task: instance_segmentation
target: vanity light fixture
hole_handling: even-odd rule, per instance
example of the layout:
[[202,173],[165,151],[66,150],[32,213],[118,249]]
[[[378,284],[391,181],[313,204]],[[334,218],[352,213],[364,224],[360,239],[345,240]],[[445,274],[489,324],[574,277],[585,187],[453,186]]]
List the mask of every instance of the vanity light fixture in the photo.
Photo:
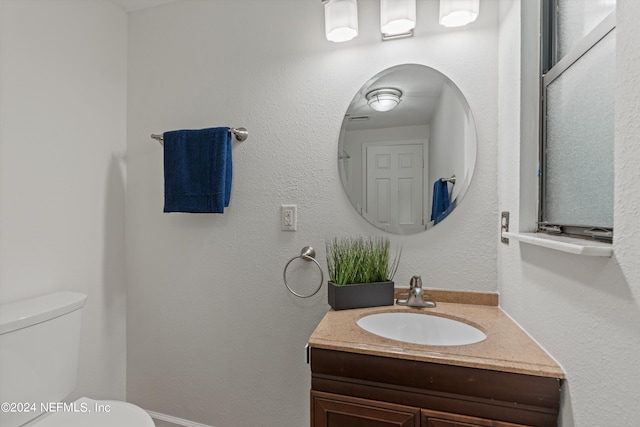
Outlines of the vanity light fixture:
[[382,36],[382,40],[388,40],[398,38],[413,36],[413,30],[416,24],[416,0],[380,0],[380,23]]
[[325,19],[325,31],[327,40],[335,42],[341,42],[348,41],[356,37],[358,32],[357,0],[321,0],[324,5]]
[[402,93],[400,90],[392,88],[381,88],[370,91],[366,94],[367,104],[373,109],[377,111],[384,112],[389,111],[396,107],[399,104]]
[[446,27],[455,27],[467,25],[477,19],[479,12],[479,0],[440,0],[439,21],[440,24]]

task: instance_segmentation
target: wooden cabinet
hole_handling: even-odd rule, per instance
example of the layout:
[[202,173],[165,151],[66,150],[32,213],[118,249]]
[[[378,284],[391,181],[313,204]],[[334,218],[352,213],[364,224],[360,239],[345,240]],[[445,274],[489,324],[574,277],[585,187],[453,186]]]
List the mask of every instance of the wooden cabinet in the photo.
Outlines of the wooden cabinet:
[[473,417],[430,410],[421,410],[421,426],[424,427],[527,427],[523,425],[482,418]]
[[312,425],[316,427],[529,427],[524,425],[488,419],[423,409],[384,402],[327,393],[311,391]]
[[559,379],[384,357],[316,348],[311,348],[311,427],[385,427],[389,426],[436,427],[492,427],[557,426],[560,401],[560,383]]
[[421,414],[419,409],[396,404],[372,401],[363,399],[312,391],[311,395],[312,417],[312,425],[316,426],[337,427],[420,427]]

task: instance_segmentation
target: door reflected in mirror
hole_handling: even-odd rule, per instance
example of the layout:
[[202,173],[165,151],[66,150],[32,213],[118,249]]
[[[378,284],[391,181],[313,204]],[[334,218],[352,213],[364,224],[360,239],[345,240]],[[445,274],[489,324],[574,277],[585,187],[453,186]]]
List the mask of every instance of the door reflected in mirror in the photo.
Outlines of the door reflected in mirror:
[[[429,67],[416,64],[404,64],[387,69],[373,77],[356,93],[345,114],[340,133],[338,149],[339,170],[343,186],[351,202],[360,215],[379,229],[396,234],[412,234],[431,228],[446,218],[460,202],[470,184],[476,160],[477,143],[475,122],[467,101],[455,84],[443,74]],[[381,107],[382,103],[392,108]]]

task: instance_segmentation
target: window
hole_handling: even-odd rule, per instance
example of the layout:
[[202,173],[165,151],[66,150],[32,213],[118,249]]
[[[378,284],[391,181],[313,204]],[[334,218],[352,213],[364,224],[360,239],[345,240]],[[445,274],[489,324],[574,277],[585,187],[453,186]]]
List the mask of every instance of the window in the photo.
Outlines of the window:
[[541,59],[542,83],[540,169],[539,231],[612,241],[613,235],[614,156],[615,34],[615,0],[543,0]]

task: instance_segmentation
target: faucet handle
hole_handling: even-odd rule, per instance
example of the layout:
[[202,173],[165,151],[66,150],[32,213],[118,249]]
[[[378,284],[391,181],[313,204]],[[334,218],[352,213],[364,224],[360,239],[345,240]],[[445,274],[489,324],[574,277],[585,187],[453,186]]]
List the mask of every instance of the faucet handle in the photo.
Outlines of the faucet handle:
[[414,275],[410,280],[410,289],[416,289],[414,288],[422,289],[422,283],[421,276],[419,275]]
[[407,299],[400,299],[396,300],[396,304],[401,305],[413,307],[425,307],[432,308],[436,307],[436,303],[428,300],[426,302],[423,297],[423,293],[421,276],[415,274],[410,280],[410,288],[409,295]]

